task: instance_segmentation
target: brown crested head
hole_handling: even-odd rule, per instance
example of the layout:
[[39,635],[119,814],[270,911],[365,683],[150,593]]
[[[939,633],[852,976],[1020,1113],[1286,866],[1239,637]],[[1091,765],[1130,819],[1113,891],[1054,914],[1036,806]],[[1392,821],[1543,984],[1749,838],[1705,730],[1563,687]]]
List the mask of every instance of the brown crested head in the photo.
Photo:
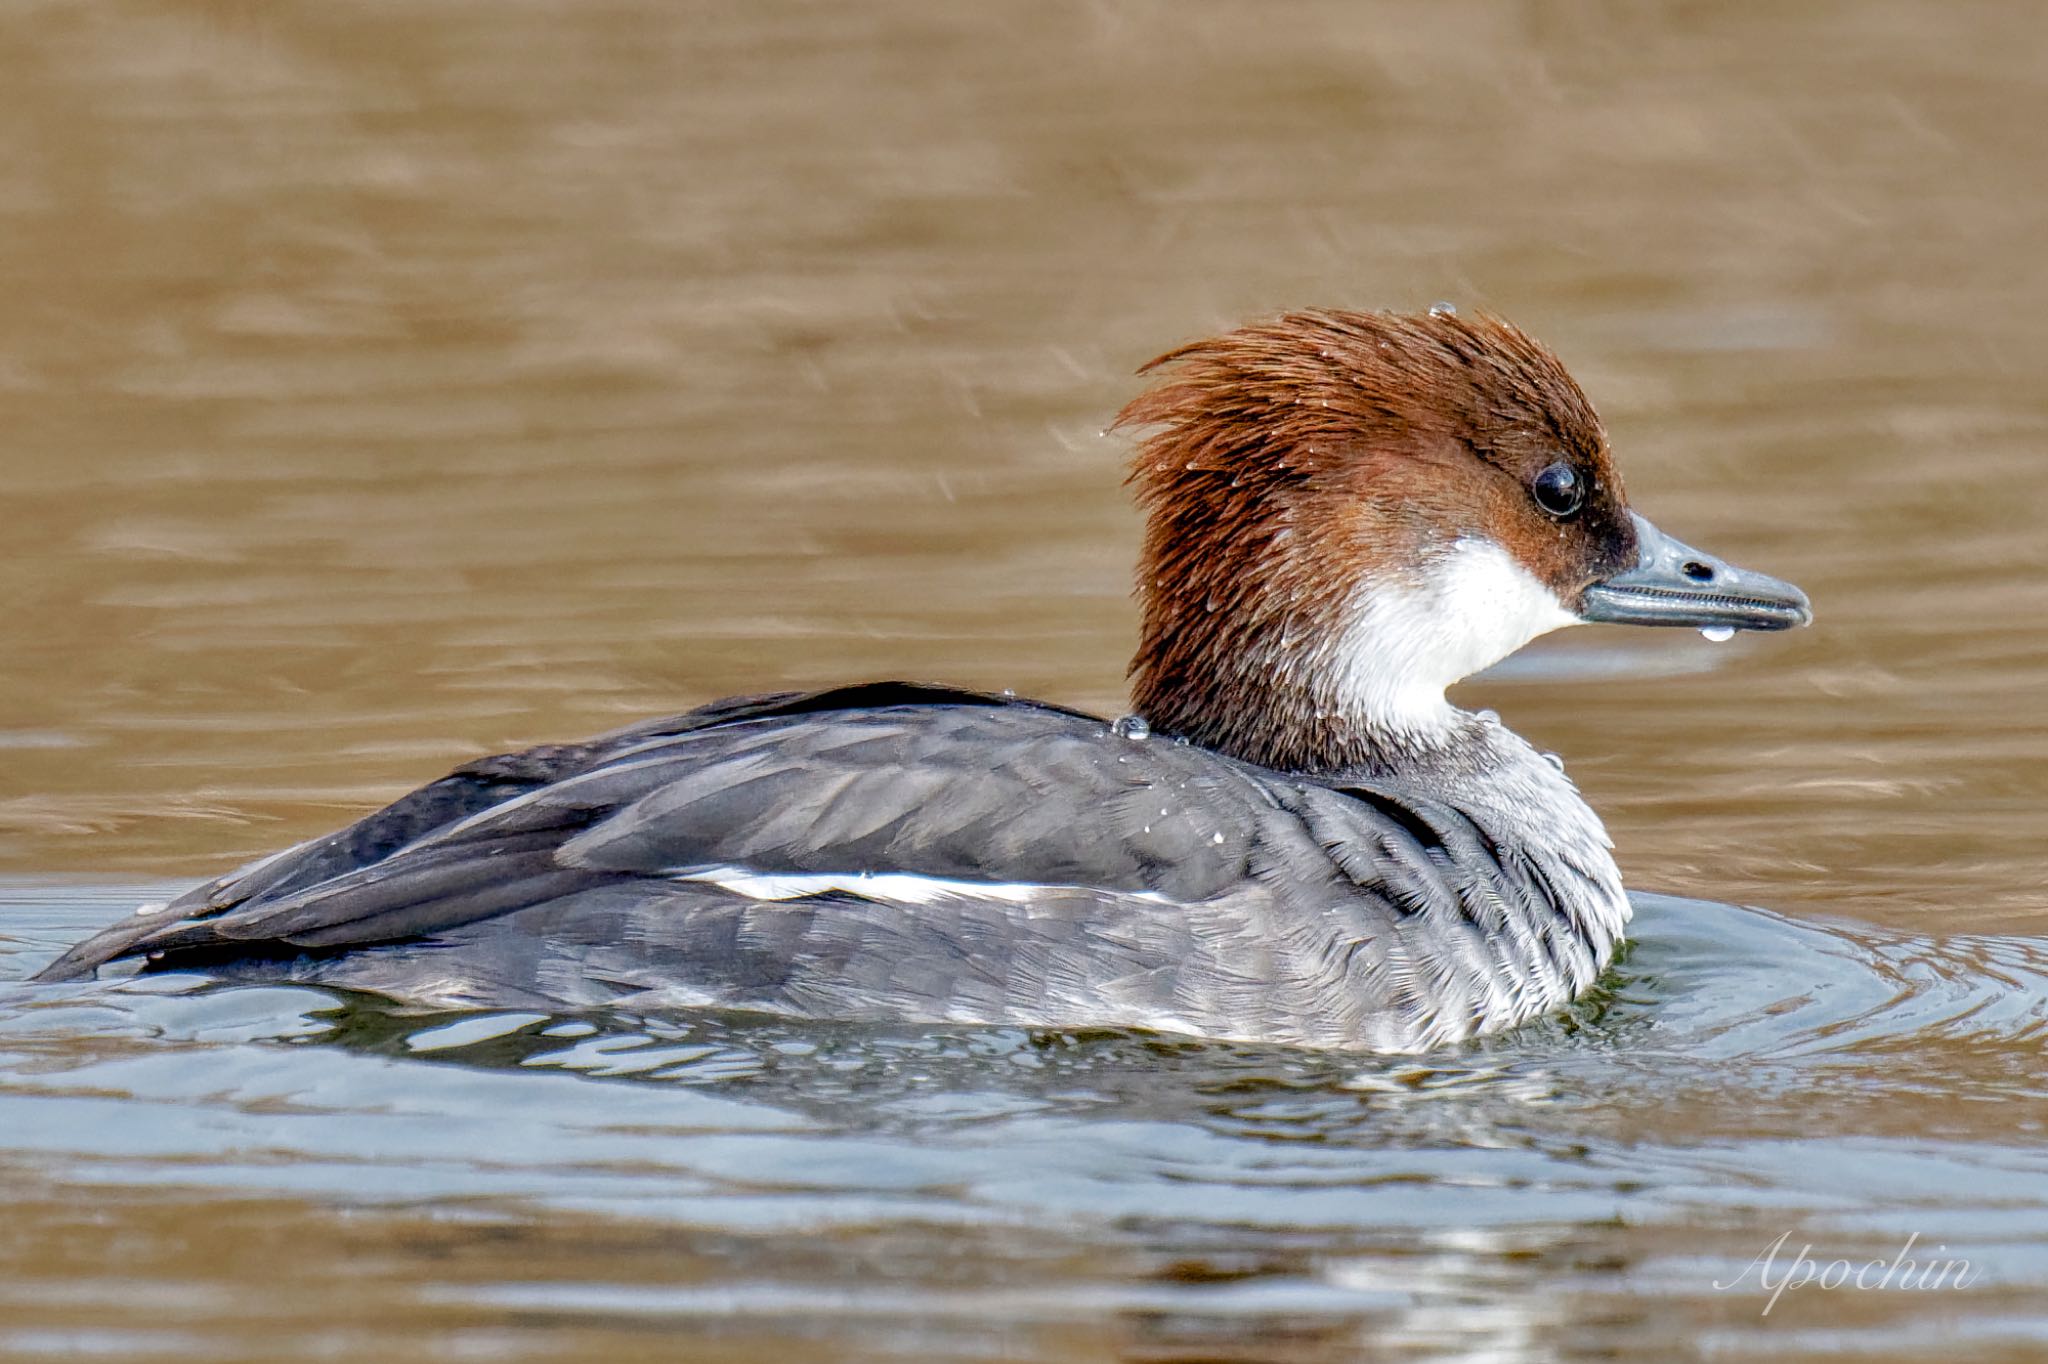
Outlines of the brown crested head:
[[1135,707],[1157,728],[1264,765],[1310,771],[1374,765],[1456,720],[1441,691],[1546,630],[1572,621],[1584,590],[1635,560],[1636,536],[1602,425],[1582,390],[1550,351],[1504,320],[1436,309],[1424,314],[1304,310],[1176,349],[1144,367],[1160,378],[1118,415],[1116,426],[1151,426],[1135,452],[1130,480],[1149,519],[1137,582],[1143,610],[1141,645],[1132,665]]

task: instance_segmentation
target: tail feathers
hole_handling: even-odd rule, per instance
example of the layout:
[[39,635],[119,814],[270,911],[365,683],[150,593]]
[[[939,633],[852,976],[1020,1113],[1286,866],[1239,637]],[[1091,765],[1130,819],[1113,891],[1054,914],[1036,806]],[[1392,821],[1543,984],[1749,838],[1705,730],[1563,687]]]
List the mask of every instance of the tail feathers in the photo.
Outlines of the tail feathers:
[[132,919],[117,923],[75,945],[29,978],[33,982],[53,983],[88,979],[102,966],[135,952],[140,944],[169,925],[179,922],[182,916],[166,907],[147,907]]
[[422,938],[619,879],[616,873],[562,868],[553,861],[550,835],[517,835],[484,843],[423,851],[399,875],[375,865],[287,895],[215,908],[193,894],[114,926],[73,947],[31,978],[45,983],[86,979],[107,963],[142,955],[171,957],[270,956],[325,952]]

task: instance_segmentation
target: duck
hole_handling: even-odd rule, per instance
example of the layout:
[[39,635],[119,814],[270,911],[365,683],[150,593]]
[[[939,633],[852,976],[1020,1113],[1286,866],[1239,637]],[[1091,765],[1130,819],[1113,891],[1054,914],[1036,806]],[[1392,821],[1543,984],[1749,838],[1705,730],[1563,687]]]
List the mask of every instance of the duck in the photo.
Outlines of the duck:
[[595,738],[478,758],[358,820],[139,911],[73,947],[37,974],[42,982],[80,981],[116,965],[371,992],[419,1009],[722,1010],[854,1023],[1128,1030],[1337,1051],[1416,1053],[1495,1033],[1563,1009],[1598,981],[1626,932],[1631,909],[1605,828],[1556,760],[1446,691],[1548,632],[1585,623],[1766,632],[1808,624],[1812,609],[1798,587],[1687,547],[1632,509],[1596,409],[1554,353],[1503,318],[1440,307],[1419,311],[1291,311],[1171,350],[1142,368],[1147,383],[1111,427],[1136,434],[1128,481],[1146,518],[1135,587],[1141,615],[1128,715],[1110,718],[1043,701],[922,682],[882,681],[727,698]]

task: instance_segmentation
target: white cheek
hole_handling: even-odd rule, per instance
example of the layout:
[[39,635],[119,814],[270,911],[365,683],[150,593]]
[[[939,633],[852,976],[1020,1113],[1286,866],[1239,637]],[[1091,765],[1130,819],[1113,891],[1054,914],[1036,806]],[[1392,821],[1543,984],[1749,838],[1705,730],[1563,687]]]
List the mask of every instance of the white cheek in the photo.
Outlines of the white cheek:
[[1443,695],[1445,688],[1499,661],[1537,636],[1579,622],[1551,590],[1494,541],[1468,537],[1431,557],[1410,582],[1366,582],[1358,593],[1351,624],[1337,645],[1332,671],[1340,691],[1336,704],[1386,723],[1423,728],[1440,723],[1451,714]]
[[1537,637],[1563,627],[1580,623],[1551,590],[1507,551],[1490,539],[1457,540],[1433,579],[1441,611],[1448,620],[1462,623],[1469,656],[1458,661],[1463,669],[1447,681],[1445,686],[1494,664]]

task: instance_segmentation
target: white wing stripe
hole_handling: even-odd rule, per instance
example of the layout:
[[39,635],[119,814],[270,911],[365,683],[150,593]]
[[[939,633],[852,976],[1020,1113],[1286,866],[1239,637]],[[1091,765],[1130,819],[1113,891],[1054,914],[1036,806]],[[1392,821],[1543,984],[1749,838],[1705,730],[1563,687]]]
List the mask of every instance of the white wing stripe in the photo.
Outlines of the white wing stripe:
[[1107,892],[1083,886],[995,882],[932,877],[908,873],[763,873],[739,867],[719,866],[669,869],[664,874],[674,880],[704,883],[758,901],[785,901],[832,893],[849,893],[873,900],[909,904],[931,904],[950,899],[979,899],[1021,904],[1046,896],[1081,893],[1112,894],[1120,898],[1164,903],[1164,897],[1155,892]]

